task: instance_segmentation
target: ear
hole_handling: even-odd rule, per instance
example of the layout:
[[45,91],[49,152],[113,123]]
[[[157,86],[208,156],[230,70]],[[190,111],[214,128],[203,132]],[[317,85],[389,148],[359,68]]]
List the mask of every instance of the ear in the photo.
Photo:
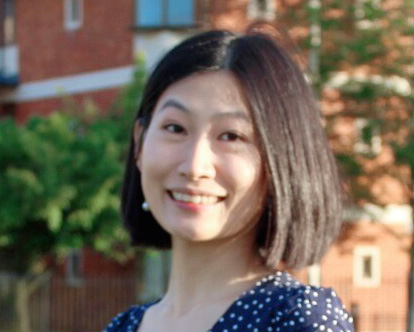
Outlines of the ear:
[[134,154],[136,165],[137,166],[140,171],[141,169],[141,152],[142,144],[143,140],[144,130],[143,126],[138,122],[140,121],[136,121],[134,127],[133,137],[134,139]]

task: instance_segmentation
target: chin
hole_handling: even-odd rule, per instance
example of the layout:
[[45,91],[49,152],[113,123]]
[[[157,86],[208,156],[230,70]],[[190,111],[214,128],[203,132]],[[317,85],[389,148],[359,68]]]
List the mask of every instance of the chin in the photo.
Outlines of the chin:
[[209,215],[208,217],[199,218],[195,218],[192,216],[182,216],[175,218],[166,218],[163,223],[159,224],[174,238],[191,242],[206,242],[215,240],[223,237],[224,223],[218,222],[212,222],[212,220],[216,220],[218,217]]
[[176,237],[189,242],[201,243],[215,240],[219,238],[219,232],[215,232],[210,229],[209,230],[197,228],[186,228],[188,229],[175,230],[177,231],[171,233],[173,237]]
[[178,235],[181,239],[191,242],[198,242],[196,243],[207,242],[216,239],[217,237],[215,236],[203,233],[195,232],[186,232],[186,233]]

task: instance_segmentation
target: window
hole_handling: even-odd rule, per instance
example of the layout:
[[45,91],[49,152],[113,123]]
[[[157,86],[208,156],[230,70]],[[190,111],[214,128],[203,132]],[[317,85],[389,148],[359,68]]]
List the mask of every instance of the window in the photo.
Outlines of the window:
[[18,76],[19,72],[18,47],[16,43],[15,0],[1,0],[0,7],[0,21],[1,19],[0,27],[0,86],[8,86],[13,87],[19,84],[19,80]]
[[371,279],[373,276],[373,257],[369,255],[364,255],[366,256],[362,256],[362,276],[365,280],[365,278]]
[[69,30],[74,30],[78,29],[82,26],[83,18],[83,0],[65,0],[64,11],[64,20],[65,20],[64,24],[66,29]]
[[167,27],[181,27],[192,26],[194,23],[194,11],[193,0],[136,0],[136,11],[135,22],[138,27],[152,28]]
[[66,264],[66,279],[69,284],[74,286],[78,285],[82,282],[83,278],[83,268],[82,249],[76,248],[77,249],[72,249],[67,257]]
[[354,250],[354,285],[361,287],[375,287],[380,285],[380,252],[378,248],[373,246],[357,246]]
[[253,20],[257,19],[268,20],[274,20],[275,18],[276,10],[275,1],[273,0],[249,0],[247,10],[248,18]]
[[14,4],[14,0],[3,0],[1,3],[1,17],[2,21],[1,26],[3,34],[2,39],[2,46],[7,45],[13,44],[15,41],[15,21]]

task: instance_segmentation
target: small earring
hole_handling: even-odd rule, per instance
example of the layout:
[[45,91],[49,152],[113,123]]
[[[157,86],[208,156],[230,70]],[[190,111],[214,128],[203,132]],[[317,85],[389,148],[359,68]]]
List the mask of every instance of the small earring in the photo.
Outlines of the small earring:
[[147,212],[150,210],[149,205],[145,200],[142,204],[142,209]]

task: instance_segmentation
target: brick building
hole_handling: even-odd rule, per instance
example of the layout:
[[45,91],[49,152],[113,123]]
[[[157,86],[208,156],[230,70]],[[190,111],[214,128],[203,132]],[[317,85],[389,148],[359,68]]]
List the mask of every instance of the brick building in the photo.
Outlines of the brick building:
[[[64,97],[68,96],[81,103],[90,99],[103,110],[112,104],[121,88],[130,81],[134,66],[134,57],[139,51],[146,54],[148,68],[152,67],[163,52],[185,37],[208,28],[224,28],[241,31],[250,21],[257,19],[275,20],[286,25],[296,40],[302,40],[309,36],[311,23],[304,21],[291,21],[289,14],[294,10],[299,17],[307,2],[300,0],[156,0],[89,1],[84,0],[1,0],[0,17],[1,44],[0,49],[0,114],[14,116],[17,121],[23,121],[31,114],[45,115],[64,106]],[[354,313],[360,331],[403,331],[405,327],[407,302],[407,285],[411,236],[411,211],[407,192],[399,184],[382,177],[372,185],[374,192],[382,197],[377,205],[362,202],[359,207],[348,211],[346,228],[343,236],[319,265],[297,273],[300,278],[311,283],[334,287]],[[133,264],[123,267],[98,259],[103,265],[95,265],[97,255],[86,251],[75,252],[68,258],[66,266],[57,274],[69,280],[66,286],[55,280],[53,290],[66,289],[67,293],[61,290],[61,300],[57,299],[54,308],[77,292],[88,298],[87,292],[78,281],[99,275],[133,277],[135,272]],[[340,118],[335,124],[336,137],[333,146],[337,148],[367,148],[358,138],[360,123],[350,116]],[[322,108],[326,114],[341,112],[347,107],[338,90],[343,81],[338,73],[322,91]],[[394,162],[385,149],[379,149],[376,160],[383,167],[391,167]],[[70,330],[66,323],[55,321],[51,324],[60,330]],[[369,149],[375,148],[379,141],[374,139]],[[134,286],[129,283],[129,294],[134,293]],[[92,330],[99,327],[87,327]]]
[[224,26],[241,29],[246,17],[244,7],[236,1],[223,4],[219,1],[182,1],[178,7],[175,1],[159,1],[155,2],[127,0],[117,3],[107,0],[97,3],[81,0],[46,0],[24,1],[4,0],[1,3],[2,32],[0,60],[0,101],[2,113],[13,114],[19,122],[32,114],[46,114],[62,106],[62,97],[68,95],[79,101],[91,97],[98,106],[105,108],[111,104],[120,88],[130,81],[134,62],[134,55],[138,52],[146,51],[149,68],[153,65],[161,53],[186,36],[207,27]]

